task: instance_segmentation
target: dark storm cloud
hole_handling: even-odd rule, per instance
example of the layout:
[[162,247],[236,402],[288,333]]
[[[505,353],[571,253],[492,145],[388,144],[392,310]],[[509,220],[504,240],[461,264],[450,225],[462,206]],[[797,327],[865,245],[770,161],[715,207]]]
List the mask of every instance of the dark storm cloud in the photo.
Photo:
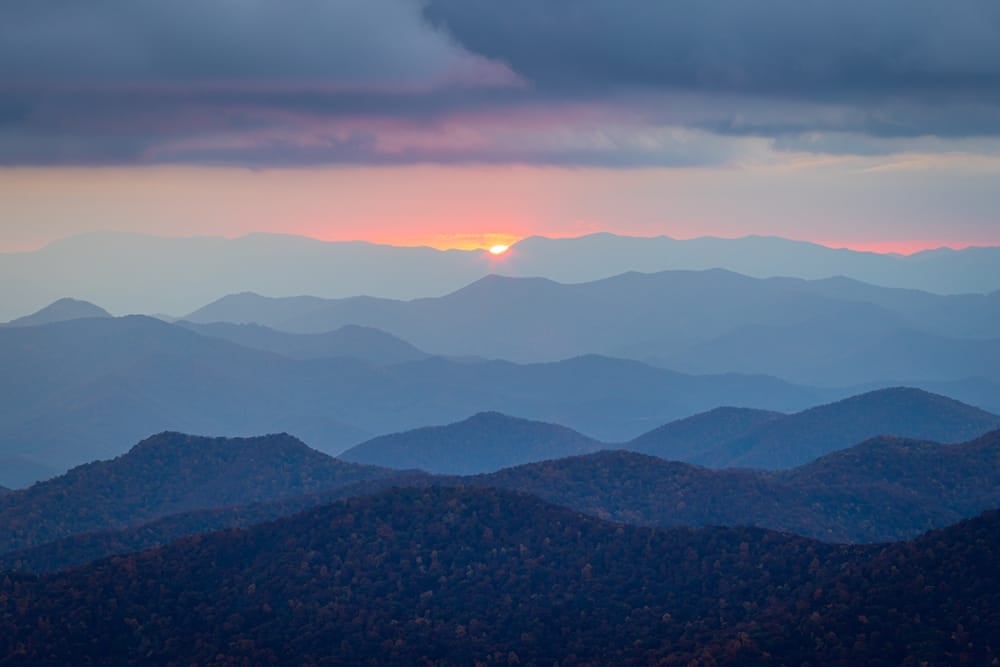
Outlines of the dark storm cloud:
[[[995,0],[965,0],[953,4],[929,0],[754,0],[675,0],[659,2],[640,0],[430,0],[425,13],[470,50],[508,63],[514,70],[543,89],[570,95],[600,95],[628,89],[728,97],[710,101],[682,123],[731,134],[778,136],[807,131],[850,131],[885,137],[996,135],[1000,132],[1000,6]],[[776,111],[792,100],[816,106],[780,123],[756,118],[754,100],[762,99]],[[823,109],[832,106],[849,110],[833,123]]]
[[668,0],[431,0],[425,10],[432,21],[445,26],[466,48],[509,63],[516,71],[543,86],[588,90],[632,85],[668,89],[790,95],[832,99],[853,94],[959,94],[977,98],[983,94],[995,100],[1000,82],[1000,4],[992,0],[963,0],[949,4],[934,0]]
[[[0,4],[0,164],[195,162],[248,164],[527,163],[627,166],[708,164],[728,159],[733,151],[719,148],[724,137],[766,137],[777,149],[840,153],[890,152],[923,135],[954,138],[1000,135],[1000,4],[994,0],[931,1],[699,0],[271,0],[14,0]],[[708,136],[649,141],[645,135],[668,126]],[[449,131],[457,127],[476,136],[459,146]]]

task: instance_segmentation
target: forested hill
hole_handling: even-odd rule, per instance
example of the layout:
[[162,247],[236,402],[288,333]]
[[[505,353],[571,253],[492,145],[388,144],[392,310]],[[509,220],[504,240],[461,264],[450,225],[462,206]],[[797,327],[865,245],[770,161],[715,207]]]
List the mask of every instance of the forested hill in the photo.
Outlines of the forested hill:
[[121,457],[80,466],[63,475],[0,499],[0,552],[24,548],[87,531],[135,525],[168,515],[199,509],[243,505],[324,490],[351,483],[399,473],[374,467],[344,462],[317,451],[285,433],[251,438],[212,438],[165,432],[143,440]]
[[1000,624],[1000,513],[994,512],[908,543],[867,547],[836,546],[753,528],[649,529],[607,523],[518,494],[499,490],[438,488],[401,489],[331,505],[257,527],[188,538],[159,549],[107,560],[40,579],[10,575],[0,580],[0,659],[11,665],[82,663],[146,664],[151,655],[162,664],[221,663],[368,664],[687,664],[707,653],[728,664],[904,664],[928,659],[935,664],[987,664],[996,655]]

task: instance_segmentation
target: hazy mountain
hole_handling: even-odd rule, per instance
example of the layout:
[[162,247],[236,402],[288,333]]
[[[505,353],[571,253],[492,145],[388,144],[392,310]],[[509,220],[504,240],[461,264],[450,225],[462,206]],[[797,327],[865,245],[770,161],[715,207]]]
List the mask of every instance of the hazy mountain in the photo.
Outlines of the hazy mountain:
[[491,471],[528,462],[576,455],[602,449],[602,444],[571,429],[553,424],[515,418],[494,412],[477,414],[461,422],[442,426],[425,427],[401,433],[382,436],[358,445],[342,453],[339,458],[344,460],[396,468],[413,468],[441,474],[471,474]]
[[[598,233],[573,239],[526,238],[515,245],[508,262],[505,256],[505,274],[525,276],[542,276],[565,282],[580,282],[629,271],[654,272],[670,269],[695,270],[722,268],[760,278],[785,276],[814,279],[844,276],[879,286],[915,289],[944,294],[993,292],[1000,283],[1000,269],[996,263],[1000,250],[994,247],[931,250],[907,256],[834,249],[806,242],[766,236],[750,236],[733,239],[708,237],[680,240],[663,236],[647,238]],[[595,269],[606,271],[604,276],[594,275]]]
[[394,364],[423,359],[429,356],[403,340],[374,328],[351,325],[344,326],[334,331],[318,334],[295,334],[279,331],[255,324],[235,324],[224,322],[200,324],[180,320],[177,324],[202,335],[223,339],[243,346],[272,352],[294,359],[318,359],[336,357],[350,357],[378,365]]
[[592,664],[663,663],[681,654],[685,665],[704,649],[724,660],[741,664],[831,662],[846,654],[856,663],[890,662],[985,663],[995,650],[1000,602],[1000,514],[995,512],[904,544],[846,548],[751,528],[649,529],[611,524],[547,504],[535,498],[497,489],[400,489],[319,508],[247,530],[214,533],[38,579],[10,576],[0,579],[0,659],[12,665],[90,661],[143,662],[154,652],[158,660],[180,663],[232,662],[313,664],[332,659],[352,664],[470,664],[477,661],[551,665],[568,657]]
[[[0,302],[0,318],[10,319],[70,293],[103,304],[115,313],[187,313],[222,294],[251,291],[278,296],[313,294],[324,297],[346,297],[362,294],[391,298],[411,298],[444,294],[490,273],[544,277],[564,282],[586,282],[630,271],[724,268],[757,277],[791,276],[811,279],[845,276],[879,285],[922,289],[939,293],[982,293],[1000,290],[1000,250],[993,248],[923,252],[909,257],[831,249],[813,244],[768,237],[678,240],[665,237],[639,238],[599,234],[573,239],[527,238],[498,259],[482,251],[439,251],[427,248],[401,248],[354,242],[325,242],[294,236],[256,234],[233,240],[218,238],[163,238],[123,233],[93,233],[60,241],[34,252],[0,254],[0,284],[17,284],[20,289],[5,292]],[[391,271],[371,268],[389,266]]]
[[59,474],[59,470],[36,462],[22,456],[10,455],[0,456],[0,483],[11,488],[19,488],[27,486],[36,481],[50,478]]
[[879,435],[887,435],[945,442],[956,442],[968,440],[1000,427],[1000,417],[946,397],[932,394],[916,389],[900,387],[874,391],[810,409],[763,424],[745,435],[693,457],[693,462],[716,467],[790,468]]
[[638,359],[683,372],[702,373],[739,372],[774,375],[806,384],[855,385],[879,381],[941,381],[977,377],[1000,378],[1000,298],[980,295],[940,296],[909,290],[879,288],[846,280],[756,279],[720,270],[670,271],[653,274],[629,273],[590,283],[562,284],[543,279],[490,276],[443,297],[402,301],[361,297],[333,300],[273,299],[247,294],[225,297],[187,316],[196,322],[253,322],[289,332],[324,332],[352,323],[379,328],[435,354],[480,356],[526,362],[553,360],[591,353]]
[[[343,462],[316,451],[294,438],[284,434],[244,439],[206,438],[164,432],[140,442],[126,454],[109,461],[101,461],[74,468],[67,473],[0,499],[0,552],[32,546],[74,534],[139,524],[159,517],[202,508],[229,507],[333,488],[359,481],[388,476],[389,470]],[[67,503],[72,503],[73,511],[67,511]]]
[[677,353],[655,356],[646,360],[670,369],[697,373],[732,372],[772,374],[790,381],[842,386],[863,384],[877,378],[886,381],[910,381],[971,378],[978,376],[1000,379],[1000,339],[962,339],[945,337],[895,326],[878,326],[876,317],[857,316],[847,317],[836,314],[789,326],[756,325],[744,327],[709,341],[687,347]]
[[0,328],[0,432],[0,456],[21,455],[61,469],[95,459],[116,456],[149,433],[167,430],[207,434],[244,436],[269,432],[290,432],[322,451],[336,453],[376,435],[460,420],[478,412],[493,411],[561,424],[606,441],[624,441],[662,423],[725,404],[789,411],[797,410],[842,396],[842,392],[818,391],[759,376],[691,376],[652,368],[636,362],[588,356],[550,364],[519,365],[505,362],[466,363],[435,358],[383,367],[345,358],[300,361],[209,337],[152,318],[128,317],[115,319],[87,319],[29,328]]
[[0,495],[4,495],[9,493],[12,491],[11,490],[5,487],[0,486]]
[[784,417],[782,413],[744,408],[721,407],[666,424],[642,435],[622,445],[626,449],[655,456],[672,461],[692,461],[707,451],[744,435],[756,428]]
[[62,298],[31,314],[10,321],[5,326],[31,326],[84,318],[92,318],[111,317],[110,313],[99,307],[89,302],[70,298]]

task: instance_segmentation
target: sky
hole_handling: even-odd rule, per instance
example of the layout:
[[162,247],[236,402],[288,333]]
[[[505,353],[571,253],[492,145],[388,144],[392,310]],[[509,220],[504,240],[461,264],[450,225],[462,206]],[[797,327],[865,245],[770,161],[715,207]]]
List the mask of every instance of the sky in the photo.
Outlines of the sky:
[[908,252],[931,246],[1000,245],[1000,4],[992,0],[935,1],[697,0],[173,0],[169,3],[137,0],[14,0],[0,5],[0,251],[29,250],[66,236],[105,229],[182,236],[272,232],[433,247],[483,247],[532,235],[575,236],[597,231],[680,237],[768,234],[857,248]]

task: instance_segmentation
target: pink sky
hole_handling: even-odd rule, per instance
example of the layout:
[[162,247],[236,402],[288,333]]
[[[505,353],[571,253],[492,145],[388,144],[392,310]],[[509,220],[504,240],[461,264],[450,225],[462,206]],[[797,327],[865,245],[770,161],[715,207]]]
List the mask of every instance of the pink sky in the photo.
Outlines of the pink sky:
[[33,168],[0,170],[0,250],[29,250],[58,239],[90,231],[117,230],[172,236],[214,235],[232,237],[254,232],[299,234],[327,240],[367,240],[382,243],[457,248],[484,247],[533,235],[574,236],[600,231],[646,236],[663,234],[679,238],[765,234],[812,241],[838,247],[907,253],[930,247],[1000,244],[1000,227],[995,220],[995,168],[903,170],[872,170],[856,160],[840,163],[712,168],[608,169],[512,166],[474,167],[423,166],[311,168],[259,170],[199,167]]

